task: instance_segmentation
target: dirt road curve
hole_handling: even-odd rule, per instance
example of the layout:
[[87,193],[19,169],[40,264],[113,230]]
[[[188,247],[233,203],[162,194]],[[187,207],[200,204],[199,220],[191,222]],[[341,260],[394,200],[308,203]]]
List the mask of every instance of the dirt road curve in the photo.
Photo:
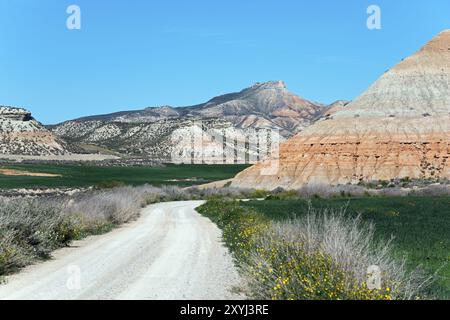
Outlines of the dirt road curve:
[[144,209],[139,220],[101,236],[93,237],[75,243],[72,247],[59,250],[54,254],[54,259],[28,268],[16,275],[9,277],[5,285],[0,285],[0,299],[228,299],[239,298],[229,291],[240,282],[230,256],[220,242],[220,231],[213,223],[197,214],[194,209],[202,203],[201,201],[187,201],[156,204]]

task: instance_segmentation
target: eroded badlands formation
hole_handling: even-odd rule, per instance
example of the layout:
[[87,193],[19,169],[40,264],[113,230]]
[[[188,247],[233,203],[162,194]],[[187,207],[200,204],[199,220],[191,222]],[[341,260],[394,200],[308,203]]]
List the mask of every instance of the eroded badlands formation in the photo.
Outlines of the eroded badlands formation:
[[11,107],[0,106],[0,154],[17,155],[49,155],[62,154],[66,151],[63,146],[53,134],[31,116],[31,113],[24,109]]
[[[450,178],[450,30],[446,30],[438,35],[415,54],[403,61],[387,72],[356,100],[301,132],[281,145],[278,164],[276,157],[269,162],[260,163],[240,173],[233,181],[233,186],[273,189],[279,187],[294,189],[306,184],[343,184],[374,180],[389,180],[395,178]],[[265,175],[263,169],[269,166],[279,165],[273,174]]]

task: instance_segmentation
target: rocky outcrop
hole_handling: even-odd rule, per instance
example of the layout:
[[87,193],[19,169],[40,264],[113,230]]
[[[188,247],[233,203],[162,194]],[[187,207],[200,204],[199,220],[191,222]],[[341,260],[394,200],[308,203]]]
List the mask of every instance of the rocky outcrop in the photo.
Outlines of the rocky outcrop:
[[33,119],[30,112],[24,109],[20,108],[8,107],[4,106],[0,106],[0,118],[5,119],[3,120],[22,121],[24,122],[33,120]]
[[[269,161],[255,165],[239,174],[231,185],[242,187],[254,187],[270,189],[281,187],[291,189],[314,183],[335,184],[355,183],[372,180],[388,180],[396,178],[450,178],[450,29],[441,33],[416,53],[387,72],[357,99],[340,110],[325,117],[280,146],[279,156],[275,156]],[[271,174],[262,174],[267,167],[272,168]]]
[[4,106],[0,106],[0,154],[21,155],[51,155],[64,153],[65,149],[62,143],[48,130],[41,124],[32,117],[30,112],[24,109]]

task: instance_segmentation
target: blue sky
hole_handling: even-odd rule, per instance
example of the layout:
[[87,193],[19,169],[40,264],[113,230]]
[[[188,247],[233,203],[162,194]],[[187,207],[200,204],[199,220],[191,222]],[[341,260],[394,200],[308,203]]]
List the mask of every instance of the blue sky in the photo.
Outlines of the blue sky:
[[[31,110],[37,119],[48,124],[88,115],[169,104],[176,106],[197,104],[219,94],[237,91],[254,83],[271,80],[284,80],[291,91],[305,98],[326,103],[339,99],[354,99],[386,70],[415,51],[439,32],[450,27],[450,0],[370,0],[183,0],[146,1],[140,0],[0,0],[0,105],[22,106]],[[366,8],[372,4],[379,5],[382,11],[382,30],[371,30],[366,29]],[[66,25],[66,7],[74,3],[81,8],[82,30],[67,30]]]

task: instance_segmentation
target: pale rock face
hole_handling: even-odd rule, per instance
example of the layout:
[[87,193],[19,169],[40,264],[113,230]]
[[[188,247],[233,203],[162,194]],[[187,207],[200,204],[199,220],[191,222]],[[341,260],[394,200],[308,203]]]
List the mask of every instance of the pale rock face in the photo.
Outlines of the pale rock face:
[[31,116],[31,113],[24,109],[4,106],[0,106],[0,154],[21,155],[52,155],[65,153],[65,149],[61,143],[57,140],[53,134]]
[[382,76],[369,89],[353,102],[324,118],[281,145],[277,172],[273,175],[262,175],[260,170],[268,164],[260,163],[240,173],[233,181],[234,186],[272,189],[278,187],[291,189],[300,187],[306,184],[335,184],[356,183],[360,181],[383,180],[406,177],[415,178],[450,178],[450,30],[445,30],[415,54],[400,63]]
[[[173,162],[190,163],[221,164],[241,164],[248,163],[253,164],[266,157],[267,153],[274,149],[280,142],[286,140],[279,133],[265,130],[241,129],[230,126],[223,128],[212,126],[206,130],[200,126],[192,125],[175,130],[173,137]],[[196,145],[193,151],[191,145]]]

